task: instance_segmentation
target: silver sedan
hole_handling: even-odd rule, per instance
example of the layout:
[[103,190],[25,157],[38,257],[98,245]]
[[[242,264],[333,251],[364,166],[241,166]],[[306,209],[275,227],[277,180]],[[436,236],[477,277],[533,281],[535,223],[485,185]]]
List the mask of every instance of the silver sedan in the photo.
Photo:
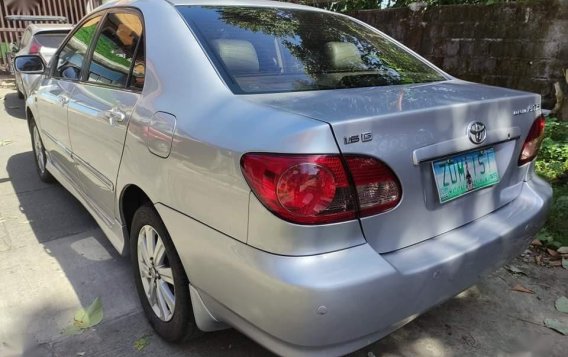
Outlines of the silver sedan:
[[[26,29],[23,34],[15,56],[34,54],[41,56],[48,63],[55,51],[72,28],[72,25],[66,24],[30,24]],[[31,89],[39,77],[39,74],[31,74],[27,75],[16,71],[15,76],[16,89],[20,98],[25,98],[30,93]]]
[[101,6],[77,25],[47,65],[38,56],[20,56],[15,63],[21,73],[43,73],[41,81],[27,101],[26,109],[39,176],[45,181],[57,180],[82,202],[119,252],[130,255],[142,305],[153,328],[167,341],[183,341],[204,332],[233,327],[281,355],[340,355],[362,347],[390,333],[422,313],[463,290],[522,251],[544,223],[552,195],[550,186],[534,174],[534,160],[542,140],[545,123],[538,95],[461,81],[448,75],[393,39],[351,17],[281,2],[201,0],[144,1],[128,0]]

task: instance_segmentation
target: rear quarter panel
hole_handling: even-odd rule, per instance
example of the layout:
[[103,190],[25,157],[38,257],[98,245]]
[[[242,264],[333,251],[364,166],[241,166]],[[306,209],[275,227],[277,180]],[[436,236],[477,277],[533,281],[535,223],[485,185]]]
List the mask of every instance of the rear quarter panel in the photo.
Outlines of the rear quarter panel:
[[[328,124],[253,103],[233,94],[224,84],[175,8],[165,3],[144,2],[139,4],[145,14],[146,40],[146,79],[142,97],[135,109],[129,125],[117,186],[117,195],[129,185],[134,184],[142,188],[154,203],[160,203],[176,210],[230,237],[259,246],[267,250],[287,254],[305,254],[343,248],[364,242],[358,221],[345,222],[351,236],[339,238],[345,232],[340,230],[335,232],[342,245],[328,237],[334,234],[309,234],[304,246],[293,247],[283,241],[289,234],[281,235],[282,231],[296,232],[298,241],[307,230],[283,221],[260,207],[269,218],[264,224],[272,225],[267,229],[255,231],[254,238],[249,229],[249,202],[255,200],[241,172],[240,165],[241,156],[247,152],[318,153],[338,153],[338,148]],[[159,111],[170,113],[177,118],[171,153],[167,159],[151,154],[147,147],[147,128],[154,113]],[[174,243],[183,245],[184,237],[175,237]],[[116,213],[121,211],[117,200]],[[168,41],[164,41],[164,34],[168,34]]]

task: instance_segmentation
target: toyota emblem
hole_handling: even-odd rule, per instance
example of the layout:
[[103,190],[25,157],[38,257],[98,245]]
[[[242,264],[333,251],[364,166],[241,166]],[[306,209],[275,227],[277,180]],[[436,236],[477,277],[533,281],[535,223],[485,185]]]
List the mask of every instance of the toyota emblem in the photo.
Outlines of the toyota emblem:
[[486,138],[487,133],[486,132],[486,128],[484,124],[480,122],[473,122],[468,125],[467,133],[468,132],[469,139],[475,144],[480,144],[484,142]]

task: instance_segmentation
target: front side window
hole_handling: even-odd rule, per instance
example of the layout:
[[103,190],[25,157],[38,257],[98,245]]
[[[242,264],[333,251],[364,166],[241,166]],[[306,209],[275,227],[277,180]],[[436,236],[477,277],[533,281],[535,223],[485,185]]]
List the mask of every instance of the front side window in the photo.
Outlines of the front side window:
[[110,13],[105,20],[101,28],[100,35],[97,40],[90,65],[87,81],[102,84],[119,87],[124,87],[127,83],[130,71],[132,67],[137,47],[142,35],[142,23],[140,19],[137,15],[130,13]]
[[83,61],[86,55],[89,46],[96,32],[98,24],[101,20],[101,16],[97,16],[85,22],[73,35],[66,44],[57,57],[53,74],[53,77],[74,80],[79,80],[81,76],[81,72]]
[[227,83],[235,93],[287,92],[309,90],[366,87],[439,81],[446,79],[441,72],[428,65],[409,52],[379,33],[345,16],[317,11],[279,8],[224,6],[179,6],[178,10],[186,20],[224,76]]

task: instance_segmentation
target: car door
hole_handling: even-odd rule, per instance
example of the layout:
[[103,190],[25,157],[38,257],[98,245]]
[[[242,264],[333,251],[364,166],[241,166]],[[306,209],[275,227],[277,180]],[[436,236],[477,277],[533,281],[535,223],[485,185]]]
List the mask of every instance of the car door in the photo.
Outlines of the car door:
[[115,185],[121,158],[129,118],[140,95],[143,79],[139,74],[143,72],[144,62],[143,23],[140,15],[132,10],[113,10],[107,14],[100,27],[98,35],[93,43],[88,62],[83,73],[83,81],[77,84],[69,105],[69,132],[74,158],[77,164],[77,171],[83,190],[97,212],[111,224],[114,212]]
[[38,87],[36,98],[39,118],[38,122],[43,140],[44,146],[49,156],[51,163],[69,179],[75,182],[76,174],[72,154],[68,128],[68,102],[75,88],[75,84],[79,82],[81,72],[88,48],[95,34],[102,17],[101,15],[96,15],[83,22],[60,48],[59,52],[52,58],[50,73]]

